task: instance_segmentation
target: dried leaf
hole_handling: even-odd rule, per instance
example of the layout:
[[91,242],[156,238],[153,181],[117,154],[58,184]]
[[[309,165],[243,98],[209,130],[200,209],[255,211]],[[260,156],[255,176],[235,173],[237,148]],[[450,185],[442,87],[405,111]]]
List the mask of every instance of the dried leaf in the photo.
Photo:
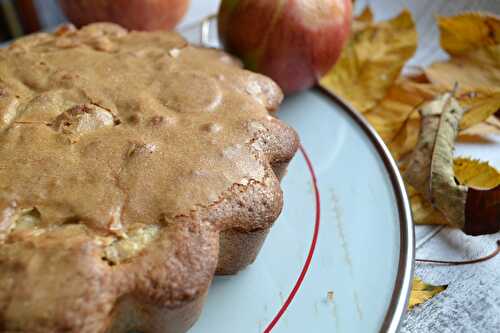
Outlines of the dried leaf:
[[500,110],[500,20],[498,16],[481,13],[465,13],[454,16],[437,18],[441,36],[441,46],[451,57],[449,61],[435,63],[426,68],[424,72],[427,80],[435,86],[442,90],[451,90],[456,83],[458,85],[461,96],[459,100],[462,106],[466,109],[466,113],[460,125],[461,129],[466,129],[475,125],[481,123]]
[[420,115],[416,112],[412,112],[409,116],[400,129],[393,138],[388,144],[389,149],[396,160],[400,160],[408,154],[412,152],[417,144],[419,135],[419,131],[421,124]]
[[438,17],[438,24],[441,34],[441,47],[447,52],[452,55],[460,55],[484,46],[500,44],[500,19],[496,16],[491,16],[479,13],[466,13],[451,17]]
[[482,93],[466,94],[459,99],[460,104],[467,110],[460,124],[460,129],[466,129],[483,122],[500,110],[500,89],[498,92],[490,93]]
[[[458,100],[461,106],[465,109],[465,113],[460,124],[460,129],[465,130],[476,125],[484,122],[493,115],[500,111],[500,90],[494,91],[486,87],[482,87],[474,90],[462,93]],[[401,84],[400,90],[402,90],[408,95],[413,97],[413,107],[419,104],[424,100],[431,100],[436,96],[450,90],[453,88],[450,84],[443,88],[442,86],[431,84],[425,76],[421,76],[416,78],[407,78],[398,80]],[[383,105],[386,99],[392,99],[389,93],[375,109]],[[422,82],[413,81],[416,79]]]
[[463,158],[453,161],[453,155],[454,143],[458,130],[459,123],[463,114],[463,110],[449,92],[432,101],[424,103],[420,108],[421,120],[421,128],[418,143],[407,164],[403,165],[404,169],[403,175],[408,184],[414,187],[411,194],[412,207],[417,223],[446,224],[463,229],[465,233],[475,235],[494,233],[500,230],[500,173],[486,163]]
[[486,162],[475,159],[463,158],[456,158],[454,161],[454,171],[455,177],[461,185],[465,185],[471,188],[486,190],[492,189],[500,185],[500,172]]
[[403,175],[406,181],[416,189],[428,202],[432,203],[433,207],[445,216],[450,223],[461,228],[465,225],[464,209],[468,189],[464,186],[457,185],[454,179],[453,160],[454,143],[458,130],[458,126],[464,111],[450,93],[446,93],[434,100],[423,105],[420,109],[422,119],[419,140],[415,149],[411,156],[408,166]]
[[500,117],[499,111],[496,115],[489,118],[484,122],[486,123],[497,128],[497,132],[500,128]]
[[421,194],[417,192],[414,188],[407,184],[407,191],[410,199],[411,205],[412,210],[413,220],[415,224],[431,225],[449,225],[449,223],[444,215],[438,211],[433,208],[431,203],[428,202]]
[[361,29],[366,27],[366,24],[370,24],[373,23],[374,17],[373,18],[373,13],[370,7],[367,6],[359,16],[357,16],[353,22],[353,31],[357,31]]
[[418,96],[407,91],[400,84],[394,84],[389,90],[386,96],[377,106],[365,113],[366,118],[386,143],[392,141],[409,117],[411,113],[415,110],[415,106],[423,102],[423,99]]
[[450,90],[457,82],[461,92],[490,93],[499,92],[500,82],[500,20],[499,16],[475,13],[467,13],[454,16],[437,18],[441,36],[441,46],[451,57],[450,61],[436,63],[425,69],[425,73],[430,82],[444,89]]
[[470,127],[464,130],[460,131],[460,139],[467,137],[476,137],[484,141],[483,137],[486,135],[495,134],[500,134],[500,119],[495,116],[490,116],[487,120],[483,122]]
[[467,57],[453,58],[446,62],[438,62],[431,65],[425,69],[425,73],[431,83],[439,87],[443,90],[451,90],[455,84],[459,84],[460,92],[474,92],[482,89],[485,87],[500,87],[500,64],[490,60],[494,57],[498,57],[500,53],[500,47],[497,47],[489,51],[479,50]]
[[447,289],[447,285],[439,286],[434,286],[423,282],[420,278],[415,276],[413,281],[411,294],[409,301],[408,308],[411,309],[416,306],[421,304],[434,297],[438,294]]
[[404,64],[415,53],[417,42],[417,33],[411,15],[408,11],[403,11],[400,15],[390,20],[376,23],[371,22],[371,15],[366,14],[355,20],[355,23],[352,36],[345,48],[339,60],[332,70],[319,83],[324,87],[342,98],[351,104],[360,112],[365,112],[374,107],[386,94],[388,90],[399,75]]
[[[321,82],[323,86],[341,97],[361,111],[387,144],[394,157],[398,160],[408,182],[407,187],[412,205],[414,220],[416,224],[444,224],[462,228],[469,233],[489,233],[500,229],[500,217],[498,213],[498,190],[495,169],[476,161],[459,159],[453,163],[454,142],[459,128],[461,137],[473,135],[477,137],[490,133],[500,133],[500,120],[493,115],[500,115],[500,19],[496,16],[471,13],[450,17],[439,17],[438,22],[441,32],[441,44],[451,57],[448,61],[439,62],[410,77],[402,78],[398,76],[405,62],[413,54],[416,44],[416,32],[409,13],[404,12],[396,18],[386,22],[374,23],[371,11],[367,8],[353,23],[353,35],[338,63]],[[448,92],[453,90],[459,94],[456,101]]]
[[417,142],[420,125],[420,116],[417,111],[417,106],[428,100],[432,100],[437,92],[431,85],[418,83],[413,81],[409,78],[400,78],[392,85],[383,100],[365,114],[366,119],[371,123],[388,146],[395,158],[399,159],[413,150]]

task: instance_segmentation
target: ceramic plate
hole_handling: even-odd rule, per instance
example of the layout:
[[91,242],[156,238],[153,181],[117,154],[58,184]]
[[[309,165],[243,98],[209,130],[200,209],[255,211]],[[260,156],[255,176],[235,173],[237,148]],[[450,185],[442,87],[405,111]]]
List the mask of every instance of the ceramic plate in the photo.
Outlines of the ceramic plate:
[[346,105],[318,88],[286,99],[278,116],[297,130],[301,138],[302,148],[293,160],[282,184],[285,197],[284,210],[272,229],[255,263],[235,276],[215,278],[202,315],[190,332],[196,333],[217,332],[361,332],[396,331],[405,309],[411,281],[414,243],[413,230],[408,203],[397,168],[380,140],[369,126]]

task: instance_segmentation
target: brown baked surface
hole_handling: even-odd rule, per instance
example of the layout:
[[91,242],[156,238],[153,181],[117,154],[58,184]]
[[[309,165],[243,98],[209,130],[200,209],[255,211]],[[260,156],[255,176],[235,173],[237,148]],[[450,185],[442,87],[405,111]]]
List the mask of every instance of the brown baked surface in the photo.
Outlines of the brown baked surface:
[[269,78],[240,69],[237,61],[220,51],[189,46],[178,34],[163,32],[128,32],[115,24],[92,24],[79,30],[63,27],[53,34],[43,33],[22,38],[0,53],[0,332],[123,332],[131,328],[164,333],[185,331],[196,318],[214,273],[233,273],[253,260],[269,228],[282,210],[282,196],[277,175],[294,155],[298,142],[295,132],[269,114],[282,100],[281,91]]

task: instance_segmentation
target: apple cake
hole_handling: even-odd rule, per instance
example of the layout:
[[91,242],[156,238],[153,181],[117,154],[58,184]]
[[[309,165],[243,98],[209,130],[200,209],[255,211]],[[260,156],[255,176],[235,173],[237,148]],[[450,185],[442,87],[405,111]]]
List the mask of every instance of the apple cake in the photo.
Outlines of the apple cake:
[[254,261],[270,227],[280,214],[283,202],[279,181],[299,145],[296,132],[268,113],[277,108],[283,96],[276,84],[264,76],[243,70],[236,60],[219,50],[191,46],[175,32],[129,32],[117,25],[100,22],[77,30],[68,25],[52,33],[39,33],[21,38],[0,52],[0,332],[66,332],[84,333],[133,331],[167,333],[187,331],[198,317],[214,274],[233,274]]

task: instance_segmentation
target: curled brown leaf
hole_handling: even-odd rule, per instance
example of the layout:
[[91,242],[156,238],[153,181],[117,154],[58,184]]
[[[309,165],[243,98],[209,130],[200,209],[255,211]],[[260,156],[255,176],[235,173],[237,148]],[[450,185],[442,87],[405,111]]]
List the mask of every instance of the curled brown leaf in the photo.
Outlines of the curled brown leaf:
[[460,120],[463,115],[463,110],[451,93],[446,93],[434,100],[425,104],[420,108],[421,120],[421,128],[418,143],[410,158],[407,168],[403,175],[405,180],[427,199],[433,206],[445,216],[450,223],[462,228],[465,222],[463,210],[467,193],[467,188],[459,185],[454,181],[453,160],[454,143],[457,133]]

